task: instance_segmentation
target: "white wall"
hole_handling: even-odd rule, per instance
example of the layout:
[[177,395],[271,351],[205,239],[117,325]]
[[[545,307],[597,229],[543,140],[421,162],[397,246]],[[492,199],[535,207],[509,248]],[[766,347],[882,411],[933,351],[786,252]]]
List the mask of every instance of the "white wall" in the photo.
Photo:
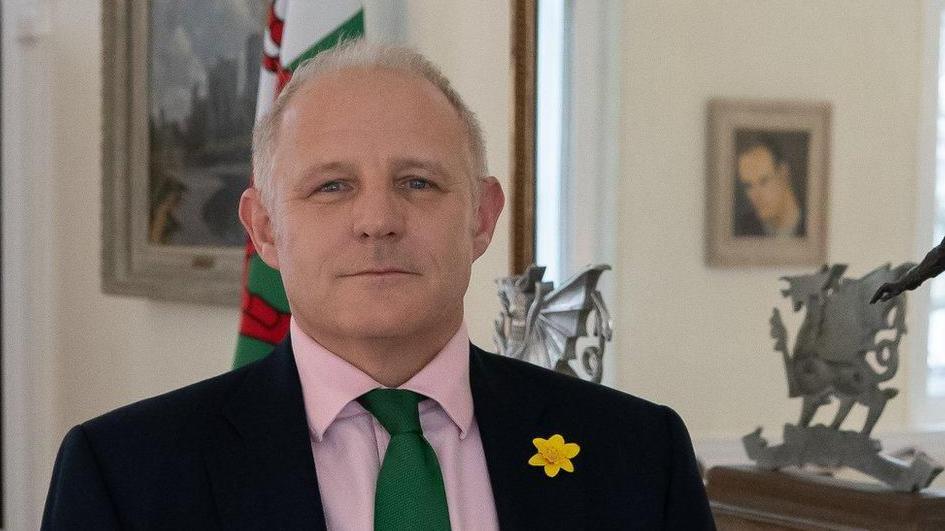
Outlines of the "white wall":
[[[833,104],[829,198],[828,261],[849,263],[851,275],[860,275],[887,261],[916,260],[914,245],[921,13],[919,1],[859,0],[800,2],[792,0],[732,1],[639,0],[624,5],[622,178],[620,189],[619,321],[621,362],[620,385],[627,390],[670,405],[681,413],[696,438],[746,434],[760,424],[777,440],[784,422],[796,422],[800,400],[787,400],[783,365],[768,336],[768,317],[780,297],[778,277],[812,270],[793,268],[709,269],[703,264],[706,101],[714,96],[826,100]],[[876,430],[898,430],[907,426],[907,392],[890,403]],[[903,352],[903,365],[892,386],[907,386],[908,356]]]

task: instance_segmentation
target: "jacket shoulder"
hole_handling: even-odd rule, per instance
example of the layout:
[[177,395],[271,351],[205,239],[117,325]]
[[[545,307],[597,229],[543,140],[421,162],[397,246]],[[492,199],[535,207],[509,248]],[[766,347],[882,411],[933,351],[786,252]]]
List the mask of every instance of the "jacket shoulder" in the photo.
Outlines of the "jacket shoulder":
[[[580,445],[580,453],[574,466],[594,473],[586,476],[572,476],[583,492],[596,492],[593,513],[601,520],[591,528],[623,528],[712,529],[711,517],[688,433],[682,420],[671,408],[613,389],[526,363],[473,349],[472,356],[477,378],[492,382],[479,384],[492,392],[500,407],[489,407],[487,412],[511,417],[526,428],[520,430],[506,422],[505,427],[514,433],[515,441],[503,440],[506,447],[530,436],[546,438],[555,434]],[[535,449],[523,444],[515,462],[526,463]],[[533,484],[527,488],[547,488],[546,484]]]
[[519,390],[522,396],[539,396],[554,402],[565,402],[578,409],[590,408],[589,412],[596,412],[622,417],[639,422],[664,421],[666,415],[670,412],[675,415],[669,407],[657,404],[642,398],[596,383],[573,377],[526,362],[491,353],[474,346],[475,354],[488,377],[501,380],[503,387]]
[[220,409],[232,389],[238,387],[248,373],[254,369],[256,363],[188,385],[184,387],[126,405],[89,420],[81,424],[82,428],[93,437],[97,434],[105,434],[118,430],[122,432],[149,431],[148,427],[153,426],[162,432],[181,428],[183,424],[198,416],[204,416]]

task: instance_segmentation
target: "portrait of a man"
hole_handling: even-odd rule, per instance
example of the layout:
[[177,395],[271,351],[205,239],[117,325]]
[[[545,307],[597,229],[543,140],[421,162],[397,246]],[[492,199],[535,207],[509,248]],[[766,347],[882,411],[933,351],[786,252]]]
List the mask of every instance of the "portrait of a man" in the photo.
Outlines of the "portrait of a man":
[[809,134],[803,131],[788,131],[770,132],[754,130],[735,130],[735,192],[732,226],[733,237],[804,238],[807,234],[807,213],[805,204]]

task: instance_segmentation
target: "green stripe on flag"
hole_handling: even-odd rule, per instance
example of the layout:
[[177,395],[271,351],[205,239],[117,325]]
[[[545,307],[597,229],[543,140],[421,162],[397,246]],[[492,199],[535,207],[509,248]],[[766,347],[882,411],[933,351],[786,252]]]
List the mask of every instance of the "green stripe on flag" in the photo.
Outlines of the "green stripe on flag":
[[266,357],[273,349],[274,345],[248,337],[240,335],[237,341],[236,354],[233,367],[237,368]]
[[249,268],[250,272],[247,284],[249,292],[257,295],[264,299],[274,308],[283,313],[288,313],[290,309],[281,279],[280,273],[266,264],[258,255],[254,254],[251,258]]
[[291,62],[288,66],[289,71],[293,71],[305,61],[313,57],[322,51],[332,48],[342,40],[352,39],[363,36],[364,32],[364,13],[362,9],[325,37],[310,47]]

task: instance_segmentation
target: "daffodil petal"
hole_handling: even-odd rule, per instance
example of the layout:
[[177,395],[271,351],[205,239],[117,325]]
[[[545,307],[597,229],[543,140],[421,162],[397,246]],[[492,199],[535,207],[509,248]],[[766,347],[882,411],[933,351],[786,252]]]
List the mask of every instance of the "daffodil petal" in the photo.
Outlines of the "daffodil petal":
[[553,434],[548,440],[549,443],[554,445],[557,446],[563,445],[565,442],[563,437],[559,434]]
[[537,437],[532,440],[533,444],[539,452],[543,452],[548,443],[548,441],[542,438]]
[[569,460],[571,459],[563,459],[558,462],[558,463],[562,469],[563,469],[568,472],[573,472],[574,468],[573,463]]
[[555,477],[559,472],[561,467],[556,464],[550,464],[550,463],[544,466],[544,471],[548,477]]
[[576,457],[580,451],[580,446],[576,443],[568,443],[563,445],[563,455],[568,459]]
[[547,460],[540,454],[535,454],[529,459],[528,464],[535,466],[544,466],[548,464]]

